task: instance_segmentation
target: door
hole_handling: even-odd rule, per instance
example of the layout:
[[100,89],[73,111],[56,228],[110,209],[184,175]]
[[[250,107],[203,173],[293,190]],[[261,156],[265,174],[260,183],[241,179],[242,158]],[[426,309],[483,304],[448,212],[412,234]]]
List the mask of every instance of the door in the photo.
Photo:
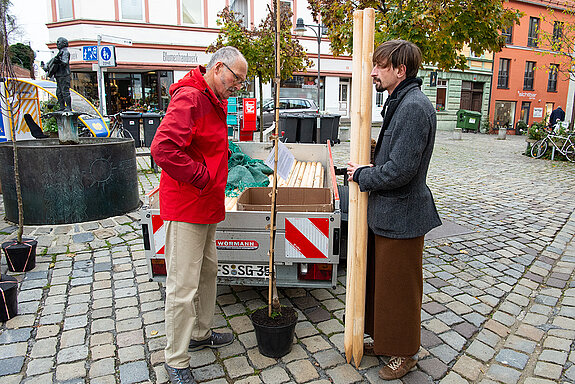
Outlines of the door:
[[522,102],[520,116],[520,120],[524,121],[527,125],[529,124],[529,120],[530,108],[531,102],[524,102],[526,101]]

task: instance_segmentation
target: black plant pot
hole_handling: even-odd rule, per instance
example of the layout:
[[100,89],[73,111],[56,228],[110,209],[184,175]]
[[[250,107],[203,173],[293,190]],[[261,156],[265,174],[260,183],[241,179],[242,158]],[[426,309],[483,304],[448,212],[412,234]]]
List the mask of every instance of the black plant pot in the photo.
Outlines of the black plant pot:
[[5,322],[17,315],[17,281],[15,277],[4,275],[0,275],[0,322]]
[[268,357],[277,358],[283,357],[290,352],[292,348],[295,329],[297,321],[297,313],[292,307],[281,307],[281,315],[274,318],[268,317],[268,307],[258,309],[252,313],[251,318],[255,331],[259,352],[263,355]]
[[16,239],[2,243],[2,248],[6,256],[9,271],[14,272],[26,272],[35,268],[35,264],[37,241],[32,239],[22,239],[22,243],[18,243]]

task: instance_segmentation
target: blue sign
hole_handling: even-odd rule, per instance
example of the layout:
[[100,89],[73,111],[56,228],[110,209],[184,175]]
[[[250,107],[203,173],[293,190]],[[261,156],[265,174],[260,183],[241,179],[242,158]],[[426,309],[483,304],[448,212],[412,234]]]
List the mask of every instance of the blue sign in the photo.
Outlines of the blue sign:
[[112,55],[110,48],[106,46],[103,46],[101,50],[101,56],[104,61],[109,61]]
[[97,55],[97,46],[83,46],[83,60],[86,61],[96,61],[98,60]]

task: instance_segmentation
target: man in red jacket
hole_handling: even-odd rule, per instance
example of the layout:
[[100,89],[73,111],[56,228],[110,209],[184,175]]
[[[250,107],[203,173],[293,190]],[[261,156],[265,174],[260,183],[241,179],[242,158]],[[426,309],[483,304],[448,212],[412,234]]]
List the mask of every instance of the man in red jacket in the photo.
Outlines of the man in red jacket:
[[232,333],[218,333],[211,331],[216,298],[217,257],[215,243],[216,224],[225,219],[224,191],[227,179],[228,148],[226,114],[228,97],[244,86],[247,73],[247,62],[241,53],[234,47],[224,47],[215,52],[206,68],[198,66],[170,88],[171,100],[166,114],[155,135],[151,148],[152,157],[162,169],[160,184],[160,212],[166,226],[165,256],[167,269],[165,315],[165,323],[167,344],[165,350],[165,367],[172,383],[193,383],[189,365],[189,352],[206,347],[214,348],[231,344],[234,338]]

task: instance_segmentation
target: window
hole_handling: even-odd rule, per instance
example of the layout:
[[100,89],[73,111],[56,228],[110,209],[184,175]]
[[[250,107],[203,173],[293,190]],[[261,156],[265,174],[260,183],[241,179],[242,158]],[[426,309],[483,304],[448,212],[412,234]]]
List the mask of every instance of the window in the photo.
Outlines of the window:
[[526,90],[533,90],[535,62],[527,61],[526,64],[525,68],[524,81],[524,85],[523,89]]
[[557,90],[557,85],[558,65],[556,64],[551,64],[549,68],[549,74],[547,87],[547,91],[550,92],[556,92]]
[[513,26],[511,26],[506,29],[507,30],[502,31],[502,36],[506,37],[505,38],[505,43],[508,44],[512,44]]
[[203,24],[202,0],[182,0],[182,24]]
[[143,7],[142,0],[121,0],[121,15],[122,19],[127,20],[132,20],[143,21]]
[[346,111],[347,113],[348,98],[349,86],[349,82],[340,80],[339,89],[339,110],[342,111]]
[[238,14],[242,19],[242,23],[247,29],[249,24],[249,19],[248,4],[247,0],[231,0],[230,3],[230,10]]
[[57,10],[58,14],[58,20],[72,19],[73,17],[73,4],[72,0],[58,0],[58,6]]
[[445,79],[439,79],[437,80],[436,91],[436,110],[439,111],[443,111],[446,109],[447,87],[447,80]]
[[383,96],[384,93],[382,92],[376,92],[376,106],[378,107],[382,107],[385,101],[384,97]]
[[292,11],[292,0],[280,0],[280,9],[286,8],[290,11]]
[[553,50],[558,51],[559,51],[561,47],[561,43],[563,38],[563,34],[564,22],[556,21],[554,23],[552,41],[552,46]]
[[508,89],[509,79],[509,74],[510,60],[511,59],[501,58],[499,62],[499,66],[498,79],[497,88],[504,89]]
[[529,29],[528,36],[528,40],[527,45],[530,47],[535,47],[539,46],[537,44],[539,28],[540,18],[530,17]]

